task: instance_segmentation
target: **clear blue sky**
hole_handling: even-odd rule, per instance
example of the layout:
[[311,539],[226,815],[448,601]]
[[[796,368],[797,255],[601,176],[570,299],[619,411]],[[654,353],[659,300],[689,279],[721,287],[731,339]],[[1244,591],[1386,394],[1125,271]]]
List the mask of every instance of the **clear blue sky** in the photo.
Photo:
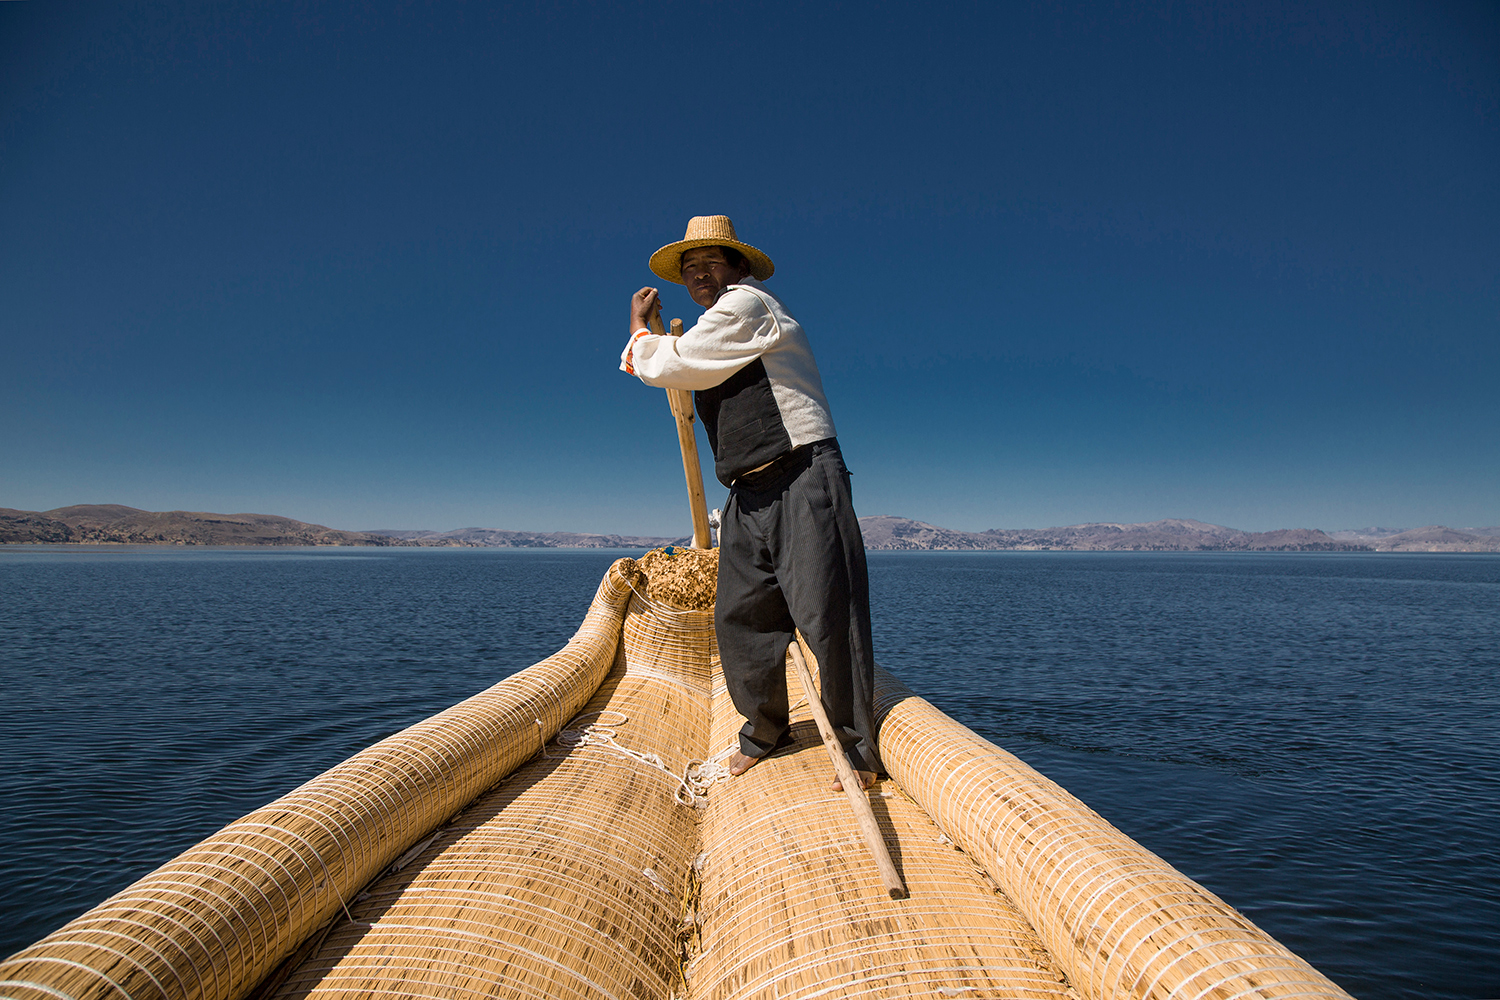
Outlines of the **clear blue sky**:
[[[1188,517],[1244,528],[1500,524],[1500,7],[1493,3],[457,4],[62,4],[0,3],[0,506],[40,509],[75,503],[280,514],[342,528],[498,528],[685,534],[688,518],[675,437],[663,394],[616,371],[631,292],[649,281],[648,253],[680,236],[689,215],[725,213],[778,264],[772,284],[814,339],[862,514],[899,514],[962,530]],[[667,286],[667,315],[698,315],[682,289]]]

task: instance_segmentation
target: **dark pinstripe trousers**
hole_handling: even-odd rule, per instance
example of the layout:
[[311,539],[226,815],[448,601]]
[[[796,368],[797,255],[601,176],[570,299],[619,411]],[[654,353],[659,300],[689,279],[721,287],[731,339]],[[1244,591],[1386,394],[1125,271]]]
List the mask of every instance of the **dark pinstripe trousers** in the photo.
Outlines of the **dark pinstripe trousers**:
[[715,620],[719,650],[728,692],[737,710],[747,719],[740,733],[740,751],[754,758],[770,753],[787,734],[789,705],[784,659],[795,629],[800,629],[819,665],[823,702],[855,769],[880,772],[873,708],[873,671],[867,563],[847,473],[836,439],[827,439],[794,451],[766,470],[740,477],[731,490],[720,532],[720,555]]

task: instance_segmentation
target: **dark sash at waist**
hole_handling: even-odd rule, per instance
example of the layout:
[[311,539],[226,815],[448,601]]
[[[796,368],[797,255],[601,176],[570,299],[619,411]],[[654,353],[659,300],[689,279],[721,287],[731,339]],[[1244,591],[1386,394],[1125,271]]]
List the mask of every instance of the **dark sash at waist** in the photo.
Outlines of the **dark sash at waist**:
[[790,450],[763,467],[741,475],[734,480],[733,489],[760,492],[775,488],[780,484],[791,480],[807,468],[817,453],[838,447],[836,438],[826,438]]

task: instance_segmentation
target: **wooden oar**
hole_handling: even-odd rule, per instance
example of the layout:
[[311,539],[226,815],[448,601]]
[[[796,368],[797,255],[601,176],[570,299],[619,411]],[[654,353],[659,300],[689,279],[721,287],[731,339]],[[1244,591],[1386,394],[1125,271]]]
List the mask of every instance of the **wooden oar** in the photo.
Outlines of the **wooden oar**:
[[[670,408],[676,422],[690,504],[693,529],[693,548],[709,549],[712,545],[703,482],[696,441],[692,396],[689,390],[667,388],[667,394]],[[649,326],[653,333],[665,335],[659,309],[651,315]],[[674,318],[671,322],[671,336],[680,336],[683,331],[682,320]]]
[[884,885],[892,899],[906,899],[908,893],[891,857],[861,781],[849,763],[844,750],[832,727],[803,655],[800,635],[789,647],[795,667],[821,736],[847,798],[854,812],[857,825],[876,862]]

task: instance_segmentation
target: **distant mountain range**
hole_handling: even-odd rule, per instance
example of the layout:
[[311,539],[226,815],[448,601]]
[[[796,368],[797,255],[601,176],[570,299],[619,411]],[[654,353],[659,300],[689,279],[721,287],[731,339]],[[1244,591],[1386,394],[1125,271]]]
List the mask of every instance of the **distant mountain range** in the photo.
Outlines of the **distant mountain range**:
[[[174,511],[154,512],[118,505],[77,505],[39,512],[0,508],[0,544],[77,543],[87,544],[440,546],[530,548],[648,548],[689,544],[690,538],[563,532],[533,532],[472,528],[444,532],[403,530],[344,531],[273,515]],[[1365,528],[1330,532],[1301,528],[1254,533],[1182,518],[1132,524],[1098,523],[1039,529],[992,529],[981,532],[956,531],[897,516],[879,515],[859,519],[868,550],[1246,551],[1500,552],[1500,527],[1454,529],[1438,526],[1411,529]]]
[[251,514],[225,514],[179,511],[153,512],[120,505],[78,505],[38,512],[0,508],[0,543],[76,543],[218,545],[394,545],[392,538],[361,532],[343,531],[273,515]]
[[0,508],[0,544],[53,543],[214,545],[366,545],[377,546],[579,548],[651,548],[673,544],[690,544],[690,536],[673,538],[564,532],[543,533],[470,528],[446,532],[389,530],[345,531],[273,515],[176,511],[154,512],[121,505],[77,505],[39,512]]
[[366,534],[394,539],[401,542],[426,546],[449,546],[531,548],[638,548],[647,549],[670,545],[691,545],[691,535],[672,538],[649,536],[629,536],[610,534],[559,532],[543,533],[481,528],[465,528],[446,532],[373,529]]
[[896,516],[874,516],[859,519],[867,550],[1234,551],[1288,551],[1479,552],[1500,551],[1500,528],[1454,529],[1438,526],[1413,529],[1361,529],[1328,533],[1315,529],[1283,529],[1266,532],[1249,532],[1187,519],[1170,519],[1135,524],[1097,523],[1039,529],[992,529],[982,532],[955,531]]

